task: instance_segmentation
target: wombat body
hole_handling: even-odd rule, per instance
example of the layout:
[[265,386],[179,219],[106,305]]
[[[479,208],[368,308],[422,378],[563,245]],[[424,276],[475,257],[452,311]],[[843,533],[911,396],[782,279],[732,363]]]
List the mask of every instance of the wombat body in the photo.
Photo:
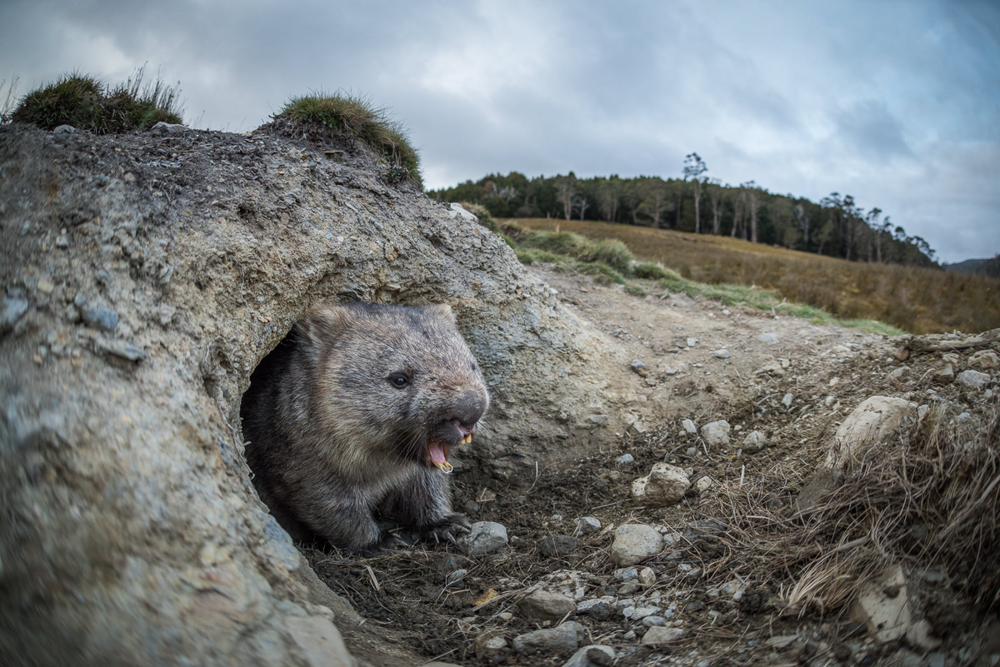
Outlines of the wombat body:
[[255,370],[241,406],[246,453],[258,493],[284,528],[298,541],[319,537],[354,551],[378,547],[387,537],[376,522],[376,515],[390,517],[438,538],[468,525],[463,515],[452,512],[446,472],[448,449],[470,440],[490,401],[477,363],[457,329],[449,306],[410,307],[354,304],[314,307],[291,333]]

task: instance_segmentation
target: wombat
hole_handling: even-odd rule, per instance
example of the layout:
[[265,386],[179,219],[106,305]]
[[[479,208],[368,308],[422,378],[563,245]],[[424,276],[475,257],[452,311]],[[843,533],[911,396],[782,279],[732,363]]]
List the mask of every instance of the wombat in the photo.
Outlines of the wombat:
[[255,369],[240,408],[247,455],[258,493],[281,524],[297,542],[320,538],[354,551],[377,549],[392,538],[376,523],[376,516],[395,519],[437,540],[469,527],[464,515],[452,512],[447,473],[452,469],[447,460],[450,448],[470,441],[490,401],[478,364],[455,326],[455,318],[448,305],[413,307],[349,303],[312,308],[286,339]]

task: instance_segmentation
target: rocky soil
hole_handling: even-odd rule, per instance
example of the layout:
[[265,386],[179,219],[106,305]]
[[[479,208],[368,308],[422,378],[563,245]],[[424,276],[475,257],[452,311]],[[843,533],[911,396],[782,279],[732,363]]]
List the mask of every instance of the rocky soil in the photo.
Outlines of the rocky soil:
[[[359,608],[369,621],[346,631],[348,644],[374,634],[433,658],[455,664],[566,665],[656,665],[873,664],[932,665],[997,664],[996,623],[952,587],[951,574],[940,568],[921,569],[914,560],[887,572],[899,582],[865,587],[867,607],[820,609],[789,605],[789,592],[801,572],[787,572],[782,587],[755,570],[754,562],[736,549],[720,497],[755,493],[769,516],[761,518],[760,550],[767,550],[767,521],[795,521],[801,491],[824,465],[846,423],[848,436],[858,442],[871,435],[873,422],[856,423],[855,409],[870,396],[892,397],[924,414],[932,405],[944,408],[952,426],[972,435],[983,431],[996,408],[997,354],[989,345],[898,360],[906,341],[655,291],[641,299],[617,287],[597,285],[586,276],[555,273],[543,266],[531,269],[570,308],[601,331],[620,341],[644,387],[629,404],[623,429],[614,432],[614,443],[585,457],[540,466],[529,489],[517,489],[467,470],[458,475],[457,501],[476,522],[473,536],[453,545],[421,545],[361,561],[345,554],[312,550],[307,553],[320,577]],[[635,481],[657,477],[657,469],[671,473],[657,496],[650,481],[638,495]],[[585,415],[595,429],[606,428],[600,414]],[[482,546],[495,529],[491,547]]]
[[[0,661],[4,664],[121,664],[460,665],[998,664],[996,599],[973,592],[964,580],[996,563],[970,549],[970,565],[955,573],[922,557],[886,554],[875,572],[849,572],[838,589],[811,584],[809,563],[871,547],[860,536],[817,545],[813,560],[791,559],[787,540],[879,445],[867,436],[885,426],[885,442],[936,419],[961,451],[996,450],[998,362],[995,337],[895,340],[649,289],[644,298],[545,266],[524,268],[500,239],[462,213],[433,203],[355,146],[304,136],[278,124],[241,135],[163,127],[143,135],[101,136],[0,127],[0,504]],[[414,544],[366,558],[291,543],[256,498],[244,458],[238,405],[253,369],[311,303],[351,299],[413,304],[448,301],[486,376],[495,402],[477,439],[455,456],[455,502],[476,522],[473,533],[452,544]],[[873,395],[897,400],[898,410],[855,411]]]

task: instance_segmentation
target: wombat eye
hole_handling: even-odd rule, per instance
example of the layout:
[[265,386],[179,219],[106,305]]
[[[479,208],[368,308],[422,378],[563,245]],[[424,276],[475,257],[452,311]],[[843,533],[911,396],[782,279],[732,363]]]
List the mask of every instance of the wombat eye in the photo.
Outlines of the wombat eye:
[[400,389],[404,388],[410,384],[410,378],[404,373],[398,372],[390,375],[388,379],[393,386]]

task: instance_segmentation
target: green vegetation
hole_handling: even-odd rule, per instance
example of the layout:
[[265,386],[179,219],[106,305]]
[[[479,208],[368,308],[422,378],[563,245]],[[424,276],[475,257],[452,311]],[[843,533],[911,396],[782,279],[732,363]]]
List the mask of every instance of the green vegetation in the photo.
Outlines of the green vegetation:
[[406,137],[404,125],[390,119],[386,108],[374,106],[368,98],[339,91],[331,95],[321,93],[314,95],[292,98],[277,116],[290,118],[301,122],[316,123],[355,138],[389,162],[391,181],[411,181],[419,185],[423,184],[419,170],[419,156]]
[[[112,88],[90,76],[74,73],[62,76],[58,81],[35,90],[26,95],[4,121],[33,124],[47,131],[64,124],[99,134],[107,134],[144,131],[161,121],[174,124],[182,123],[178,98],[179,88],[165,85],[159,80],[143,85],[143,69],[139,68],[125,83]],[[13,94],[13,82],[7,96]]]
[[[921,267],[847,261],[729,238],[586,221],[557,221],[546,219],[518,220],[520,228],[541,233],[573,233],[595,240],[617,240],[623,242],[641,261],[631,268],[633,277],[668,281],[671,277],[657,274],[656,265],[673,268],[674,274],[694,285],[727,286],[772,293],[784,310],[800,303],[843,321],[876,320],[913,333],[961,331],[978,332],[1000,327],[1000,280],[985,275],[953,272]],[[677,283],[672,289],[694,289]],[[804,317],[823,317],[802,312]]]
[[751,286],[700,283],[689,279],[655,261],[637,262],[631,250],[620,240],[594,240],[575,232],[554,230],[532,230],[512,221],[507,221],[500,226],[512,241],[519,260],[528,265],[538,262],[551,263],[556,271],[571,271],[593,276],[599,284],[622,284],[627,293],[640,297],[646,296],[651,288],[656,287],[716,301],[729,305],[744,305],[765,311],[803,318],[815,322],[859,328],[872,333],[895,335],[903,333],[900,329],[880,322],[864,319],[839,320],[822,309],[812,306],[789,302],[774,291]]

